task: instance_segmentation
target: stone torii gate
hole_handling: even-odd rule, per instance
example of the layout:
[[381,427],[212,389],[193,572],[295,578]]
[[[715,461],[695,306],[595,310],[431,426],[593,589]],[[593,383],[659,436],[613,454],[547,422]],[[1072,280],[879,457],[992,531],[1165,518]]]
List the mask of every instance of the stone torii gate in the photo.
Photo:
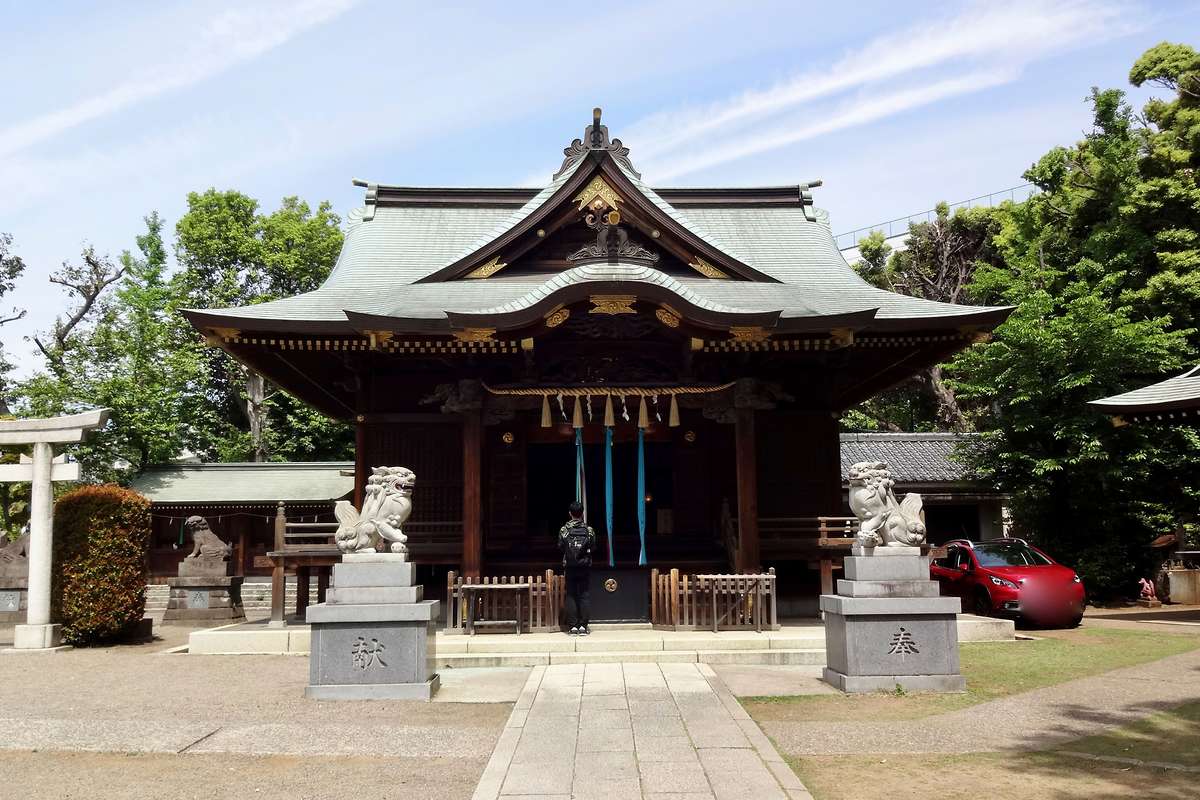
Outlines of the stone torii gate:
[[109,409],[98,409],[62,417],[7,420],[0,421],[0,445],[33,445],[32,462],[0,466],[0,482],[31,482],[28,599],[26,624],[15,626],[14,650],[43,650],[57,647],[61,644],[60,625],[51,623],[50,614],[52,561],[53,481],[79,480],[79,467],[77,463],[54,463],[53,445],[82,442],[88,432],[104,425],[109,415]]

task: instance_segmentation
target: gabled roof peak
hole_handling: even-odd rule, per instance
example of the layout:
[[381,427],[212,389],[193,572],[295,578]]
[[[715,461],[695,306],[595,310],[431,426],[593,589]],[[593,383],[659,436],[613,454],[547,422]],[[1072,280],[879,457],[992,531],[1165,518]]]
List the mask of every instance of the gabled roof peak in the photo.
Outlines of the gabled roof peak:
[[585,127],[583,137],[574,139],[570,145],[563,150],[564,160],[558,171],[552,176],[552,180],[556,180],[576,165],[592,151],[607,151],[619,165],[635,178],[640,179],[641,175],[633,166],[629,158],[629,148],[624,146],[620,139],[609,139],[608,127],[601,124],[602,109],[597,107],[593,109],[593,123]]

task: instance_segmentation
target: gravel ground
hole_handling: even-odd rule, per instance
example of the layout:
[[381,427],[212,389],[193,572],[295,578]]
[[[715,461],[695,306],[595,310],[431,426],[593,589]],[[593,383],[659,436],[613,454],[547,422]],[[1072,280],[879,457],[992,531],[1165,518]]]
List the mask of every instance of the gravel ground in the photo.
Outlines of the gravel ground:
[[1000,699],[934,717],[909,721],[866,720],[849,722],[763,721],[762,726],[784,752],[792,756],[872,753],[962,753],[1017,750],[1040,750],[1129,723],[1154,713],[1200,699],[1200,650]]
[[179,755],[41,752],[0,753],[0,783],[3,796],[31,800],[144,800],[148,798],[170,798],[174,800],[212,800],[232,798],[261,798],[265,800],[324,800],[340,798],[465,800],[470,797],[486,759],[349,758],[218,755]]
[[[481,677],[454,687],[458,697],[497,702],[317,702],[304,698],[309,659],[295,656],[191,656],[165,652],[185,641],[190,628],[170,626],[151,644],[80,649],[47,655],[0,654],[0,797],[138,797],[296,797],[469,798],[511,710],[512,686],[524,682],[524,672]],[[0,630],[0,642],[11,639],[11,626]]]

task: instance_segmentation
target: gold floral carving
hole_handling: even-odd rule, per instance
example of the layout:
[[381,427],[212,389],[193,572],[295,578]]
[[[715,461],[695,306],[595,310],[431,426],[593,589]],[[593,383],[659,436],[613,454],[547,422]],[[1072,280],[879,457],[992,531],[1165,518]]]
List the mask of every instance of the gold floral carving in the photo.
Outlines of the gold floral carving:
[[665,306],[656,310],[656,317],[665,325],[671,328],[675,328],[679,327],[682,318],[671,308]]
[[636,299],[635,295],[593,295],[589,298],[593,306],[589,314],[606,314],[611,315],[636,313],[632,306]]
[[568,319],[570,315],[570,310],[565,308],[560,308],[550,313],[545,316],[545,324],[550,328],[554,328],[560,325]]
[[588,207],[593,205],[595,200],[602,201],[594,205],[593,210],[604,208],[616,209],[618,203],[622,202],[621,198],[611,186],[600,176],[596,176],[573,200],[579,202],[579,210],[583,210]]
[[728,275],[702,258],[696,257],[695,262],[689,262],[689,266],[706,277],[714,279],[729,279]]
[[480,279],[489,277],[507,266],[507,263],[499,261],[499,257],[495,257],[483,265],[468,273],[466,277],[470,279]]
[[758,342],[765,341],[770,337],[770,333],[760,326],[732,326],[728,329],[733,341],[744,342]]
[[458,341],[465,342],[489,342],[494,340],[493,338],[496,332],[496,328],[467,328],[461,331],[455,331],[454,335]]

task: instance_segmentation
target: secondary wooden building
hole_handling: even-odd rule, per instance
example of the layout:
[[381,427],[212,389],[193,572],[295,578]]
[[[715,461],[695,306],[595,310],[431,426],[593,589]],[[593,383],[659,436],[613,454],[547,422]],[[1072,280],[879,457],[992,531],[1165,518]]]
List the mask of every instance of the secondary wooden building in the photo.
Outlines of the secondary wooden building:
[[882,291],[859,279],[842,257],[807,185],[742,188],[652,188],[642,180],[621,140],[611,139],[597,112],[582,136],[565,148],[562,165],[545,188],[423,188],[365,183],[365,206],[351,213],[343,253],[328,280],[315,292],[248,307],[185,312],[211,343],[322,411],[357,424],[356,498],[373,465],[407,465],[418,475],[413,517],[406,527],[415,561],[468,574],[526,574],[556,565],[555,536],[571,499],[583,498],[617,585],[644,596],[641,577],[651,567],[720,572],[776,566],[783,592],[815,592],[815,537],[759,539],[762,521],[843,515],[837,420],[840,412],[984,337],[1009,310],[935,303]]

